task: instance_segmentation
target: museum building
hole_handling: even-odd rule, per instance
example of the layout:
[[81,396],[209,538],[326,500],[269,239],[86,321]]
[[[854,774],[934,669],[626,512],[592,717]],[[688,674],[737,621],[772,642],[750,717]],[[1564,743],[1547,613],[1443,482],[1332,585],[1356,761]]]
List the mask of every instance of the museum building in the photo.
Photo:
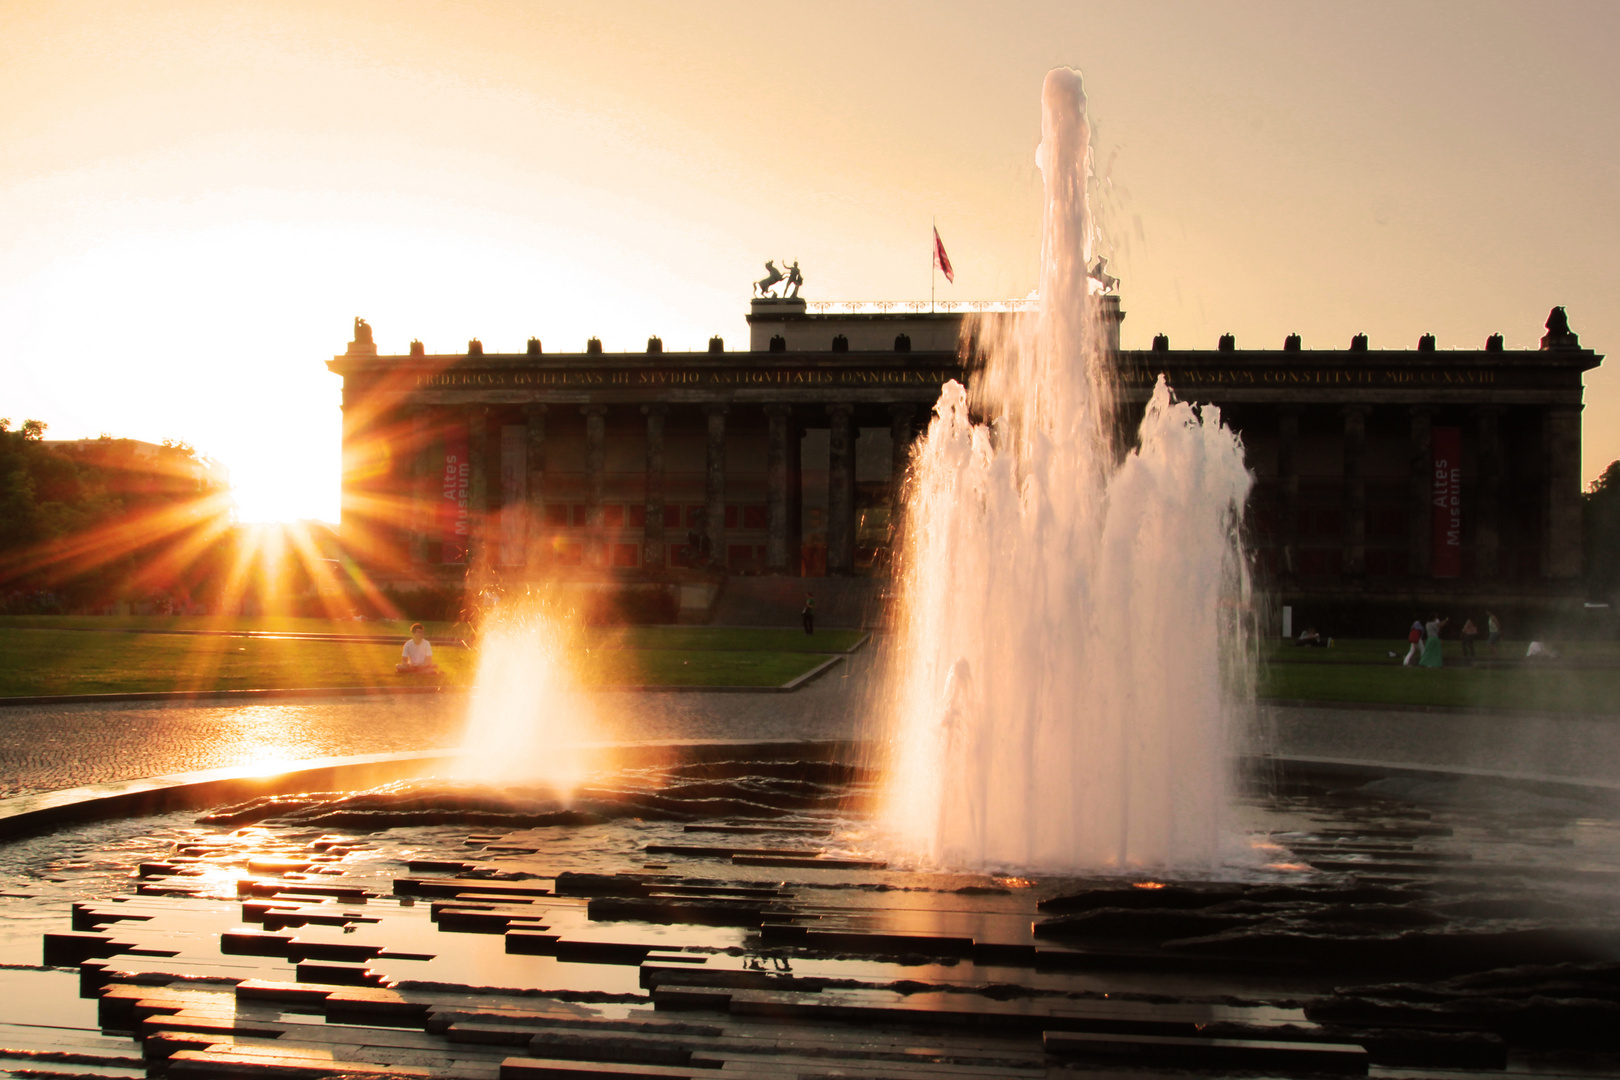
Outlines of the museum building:
[[[751,301],[749,349],[728,351],[719,337],[703,352],[666,352],[654,337],[644,353],[605,353],[594,338],[582,352],[546,352],[537,338],[520,354],[485,353],[475,339],[464,353],[378,356],[369,326],[357,318],[355,340],[327,366],[343,378],[343,534],[373,581],[402,590],[459,583],[473,565],[502,578],[669,584],[749,577],[883,576],[894,504],[910,449],[947,379],[972,380],[962,321],[977,310],[1021,311],[1031,304],[832,304],[769,298]],[[1160,373],[1183,400],[1214,404],[1241,434],[1256,481],[1245,521],[1261,582],[1284,601],[1318,609],[1473,602],[1520,610],[1581,604],[1581,376],[1601,362],[1554,309],[1538,350],[1507,350],[1497,334],[1475,349],[1439,349],[1427,334],[1408,350],[1371,349],[1362,335],[1338,349],[1304,349],[1293,335],[1278,349],[1242,348],[1228,335],[1212,350],[1175,349],[1160,335],[1151,349],[1120,353],[1122,430],[1132,431]],[[1097,298],[1115,346],[1123,315],[1116,295]]]

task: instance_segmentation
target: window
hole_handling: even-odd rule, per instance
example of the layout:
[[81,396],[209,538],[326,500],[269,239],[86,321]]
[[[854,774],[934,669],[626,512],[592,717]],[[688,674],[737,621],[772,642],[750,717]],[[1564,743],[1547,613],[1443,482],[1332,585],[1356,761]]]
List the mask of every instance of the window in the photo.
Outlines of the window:
[[644,504],[637,503],[627,506],[627,524],[633,528],[644,528],[646,520],[646,508]]
[[738,527],[738,513],[739,507],[734,504],[729,504],[725,507],[724,518],[724,524],[727,529],[734,529]]
[[678,528],[681,524],[682,517],[681,506],[676,504],[666,504],[664,508],[664,524],[666,528]]
[[583,504],[573,504],[572,511],[573,525],[576,527],[584,527],[587,523],[587,507]]
[[569,508],[567,504],[546,503],[544,509],[545,522],[548,526],[559,527],[566,527],[569,523]]
[[623,528],[625,521],[625,507],[620,504],[606,504],[602,507],[603,513],[603,524],[610,528]]
[[639,563],[639,546],[632,543],[616,543],[611,546],[612,563],[613,567],[636,567]]
[[749,505],[743,507],[743,527],[749,529],[763,529],[767,527],[767,520],[766,507],[762,505]]

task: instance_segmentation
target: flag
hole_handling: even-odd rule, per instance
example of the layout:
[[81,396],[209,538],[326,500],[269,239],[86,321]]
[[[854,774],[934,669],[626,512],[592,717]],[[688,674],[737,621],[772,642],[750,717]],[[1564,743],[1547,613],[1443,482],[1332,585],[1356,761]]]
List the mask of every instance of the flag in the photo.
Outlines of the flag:
[[934,231],[934,264],[944,273],[949,283],[954,283],[954,270],[935,226]]

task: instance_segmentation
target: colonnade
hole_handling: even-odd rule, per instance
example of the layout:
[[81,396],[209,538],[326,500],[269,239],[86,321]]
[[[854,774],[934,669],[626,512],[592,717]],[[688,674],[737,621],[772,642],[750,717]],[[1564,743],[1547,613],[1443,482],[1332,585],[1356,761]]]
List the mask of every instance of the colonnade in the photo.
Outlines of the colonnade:
[[[534,569],[547,565],[547,424],[565,409],[583,416],[586,565],[602,566],[609,409],[640,411],[645,421],[644,519],[640,538],[640,566],[655,571],[671,567],[671,545],[666,526],[666,431],[672,408],[692,408],[699,412],[704,443],[702,564],[723,569],[727,559],[728,425],[743,410],[757,410],[765,418],[765,571],[792,575],[800,572],[804,493],[800,440],[809,428],[825,427],[829,434],[826,516],[828,574],[852,574],[856,563],[856,476],[857,404],[837,402],[823,405],[768,403],[762,405],[713,402],[684,406],[660,402],[635,405],[530,403],[521,406],[523,420],[521,533],[522,563]],[[490,424],[491,410],[509,408],[492,402],[456,405],[411,405],[406,413],[416,451],[408,471],[410,511],[404,537],[413,563],[427,563],[440,491],[441,449],[433,434],[449,425],[465,425],[470,473],[466,487],[467,562],[492,561],[491,546],[512,535],[511,505],[503,505],[499,470],[503,461],[501,426]],[[894,473],[896,493],[911,448],[917,405],[860,406],[863,416],[882,408],[894,443]]]
[[[1581,572],[1580,448],[1581,405],[1525,406],[1539,414],[1538,460],[1522,471],[1535,475],[1541,492],[1535,525],[1542,578],[1576,578]],[[1501,562],[1503,486],[1507,478],[1501,425],[1508,406],[1485,404],[1467,408],[1474,448],[1469,498],[1463,511],[1471,521],[1474,578],[1495,579],[1504,574]],[[1432,577],[1434,473],[1432,436],[1437,406],[1403,406],[1409,431],[1407,573],[1416,580]],[[1343,526],[1341,574],[1348,578],[1366,574],[1368,500],[1366,466],[1367,421],[1376,406],[1357,403],[1339,407],[1343,441],[1341,508]],[[1300,541],[1300,419],[1304,406],[1287,404],[1276,407],[1277,454],[1275,479],[1278,493],[1280,562],[1278,569],[1286,580],[1297,578]]]

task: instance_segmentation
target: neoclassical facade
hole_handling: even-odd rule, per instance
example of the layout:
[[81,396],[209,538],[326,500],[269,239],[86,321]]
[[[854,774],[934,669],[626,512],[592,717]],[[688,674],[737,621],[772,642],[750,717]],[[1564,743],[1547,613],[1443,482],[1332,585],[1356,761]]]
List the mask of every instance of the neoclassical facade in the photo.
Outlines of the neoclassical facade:
[[[770,299],[752,302],[749,349],[728,351],[717,337],[704,352],[664,352],[655,338],[644,353],[545,352],[537,339],[521,354],[486,354],[476,341],[464,353],[379,356],[362,321],[348,350],[328,363],[344,380],[343,533],[373,579],[403,587],[460,580],[470,564],[507,576],[671,583],[730,575],[881,575],[893,503],[911,446],[945,380],[963,378],[962,311],[927,311],[925,305],[820,305]],[[1162,372],[1182,399],[1216,404],[1243,438],[1257,483],[1246,517],[1258,567],[1269,588],[1296,603],[1441,602],[1464,596],[1502,604],[1563,604],[1579,596],[1582,375],[1603,360],[1568,331],[1558,310],[1537,350],[1507,350],[1495,335],[1476,348],[1440,350],[1427,335],[1410,350],[1370,349],[1362,336],[1335,349],[1304,349],[1295,337],[1276,349],[1239,348],[1229,337],[1210,350],[1177,349],[1160,336],[1152,349],[1121,353],[1126,431]],[[1101,300],[1116,340],[1122,313],[1111,295]]]

